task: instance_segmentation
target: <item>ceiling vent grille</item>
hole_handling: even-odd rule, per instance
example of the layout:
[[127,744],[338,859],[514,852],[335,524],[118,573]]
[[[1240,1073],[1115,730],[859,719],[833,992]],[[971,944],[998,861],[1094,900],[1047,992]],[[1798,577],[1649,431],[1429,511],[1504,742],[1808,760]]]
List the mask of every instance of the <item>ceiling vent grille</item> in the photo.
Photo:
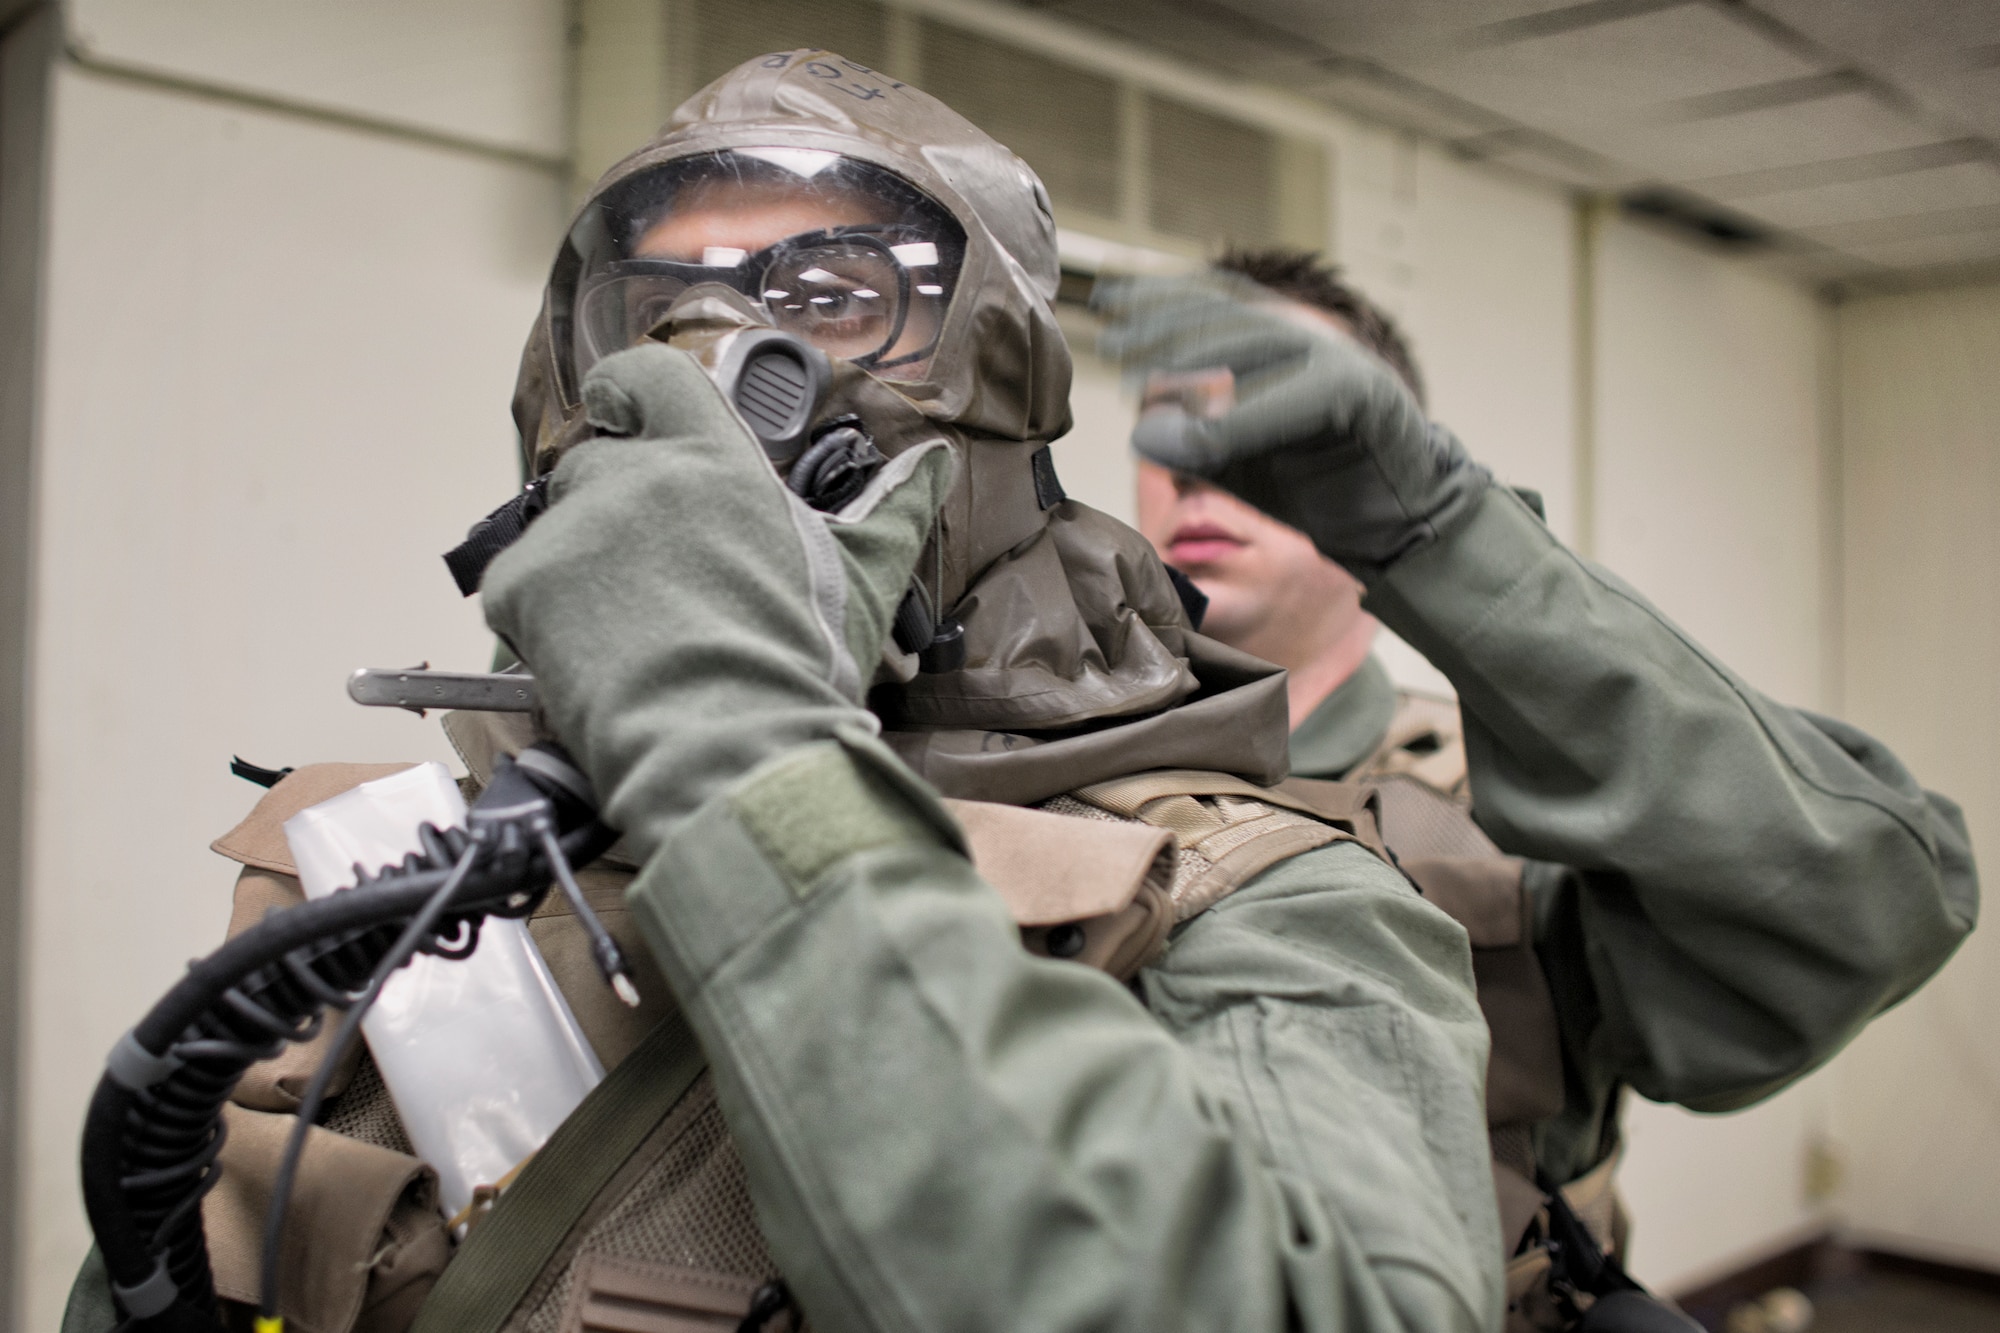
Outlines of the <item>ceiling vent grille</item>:
[[[872,68],[886,68],[889,57],[887,13],[881,5],[864,0],[697,0],[679,5],[673,17],[692,58],[692,86],[680,92],[684,97],[754,56],[806,46],[824,47]],[[673,41],[677,33],[669,29],[668,40]]]
[[928,20],[921,25],[922,85],[1024,158],[1042,178],[1058,211],[1080,210],[1102,220],[1119,217],[1121,182],[1118,124],[1121,89],[1114,80],[1047,57]]
[[1279,167],[1276,138],[1266,131],[1179,102],[1147,97],[1148,221],[1153,229],[1172,236],[1253,246],[1265,246],[1279,239],[1277,174]]

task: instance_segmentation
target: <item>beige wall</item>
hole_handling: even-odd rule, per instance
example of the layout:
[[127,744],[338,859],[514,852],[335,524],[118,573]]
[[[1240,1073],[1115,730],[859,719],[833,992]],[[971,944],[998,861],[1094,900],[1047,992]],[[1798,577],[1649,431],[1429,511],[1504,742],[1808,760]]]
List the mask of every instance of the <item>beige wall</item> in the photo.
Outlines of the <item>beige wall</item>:
[[1079,308],[1063,307],[1058,317],[1075,356],[1071,400],[1074,423],[1071,432],[1051,446],[1060,478],[1068,495],[1130,524],[1136,524],[1135,461],[1127,442],[1136,413],[1134,399],[1126,393],[1118,369],[1094,354],[1097,324]]
[[[1925,784],[1963,803],[1975,846],[1990,877],[2000,850],[2000,285],[1859,300],[1839,310],[1840,427],[1845,476],[1844,713],[1893,747]],[[2000,939],[1990,919],[1930,986],[1865,1032],[1838,1067],[1833,1133],[1847,1169],[1842,1212],[1875,1242],[2000,1269],[2000,971]]]
[[[64,65],[55,83],[44,301],[30,709],[20,1262],[14,1326],[52,1329],[88,1238],[76,1197],[76,1132],[104,1054],[191,958],[214,948],[226,915],[233,868],[204,848],[243,814],[258,792],[226,772],[231,752],[267,765],[448,756],[436,728],[404,713],[359,710],[343,696],[344,675],[358,665],[484,665],[491,648],[474,606],[459,599],[437,556],[517,484],[507,406],[518,355],[561,224],[561,174],[534,161],[561,133],[561,4],[425,8],[448,28],[426,29],[407,5],[346,12],[379,24],[333,42],[323,5],[207,5],[203,33],[231,35],[176,76],[246,84],[285,58],[278,81],[417,127],[409,136]],[[191,32],[158,41],[146,5],[87,4],[80,14],[100,47],[179,59]],[[499,151],[454,148],[449,137],[478,129],[451,108],[472,107]],[[399,86],[364,54],[400,50]],[[322,61],[312,78],[297,71],[315,49]],[[545,67],[522,80],[523,50]]]
[[1403,135],[1354,125],[1339,140],[1337,215],[1333,252],[1352,280],[1399,318],[1423,370],[1432,415],[1455,431],[1501,481],[1542,491],[1554,531],[1567,538],[1574,535],[1574,324],[1572,204],[1560,194],[1464,161]]
[[[1578,516],[1576,478],[1574,258],[1570,201],[1559,194],[1457,159],[1410,136],[1360,125],[1344,125],[1338,140],[1334,254],[1355,283],[1398,318],[1426,379],[1429,408],[1505,483],[1542,491],[1554,532],[1574,538]],[[1401,685],[1450,695],[1451,683],[1397,637],[1384,630],[1376,650]]]
[[1808,290],[1712,252],[1622,221],[1606,226],[1599,246],[1596,395],[1596,555],[1637,586],[1752,684],[1786,703],[1817,708],[1826,703],[1822,674],[1820,366],[1823,308]]

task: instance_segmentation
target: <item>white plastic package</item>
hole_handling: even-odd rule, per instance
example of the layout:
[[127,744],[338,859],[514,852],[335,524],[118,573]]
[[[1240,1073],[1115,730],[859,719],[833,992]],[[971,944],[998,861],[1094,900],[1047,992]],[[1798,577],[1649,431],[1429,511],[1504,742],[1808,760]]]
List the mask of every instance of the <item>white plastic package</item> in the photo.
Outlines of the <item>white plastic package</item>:
[[[495,1185],[541,1145],[605,1073],[522,921],[488,918],[472,956],[456,962],[421,954],[388,981],[361,1028],[418,1156],[438,1171],[443,1214],[453,1218],[471,1203],[477,1185]],[[357,863],[375,872],[419,849],[418,827],[465,826],[468,808],[444,765],[432,762],[363,785],[301,812],[283,826],[308,899],[353,887]]]

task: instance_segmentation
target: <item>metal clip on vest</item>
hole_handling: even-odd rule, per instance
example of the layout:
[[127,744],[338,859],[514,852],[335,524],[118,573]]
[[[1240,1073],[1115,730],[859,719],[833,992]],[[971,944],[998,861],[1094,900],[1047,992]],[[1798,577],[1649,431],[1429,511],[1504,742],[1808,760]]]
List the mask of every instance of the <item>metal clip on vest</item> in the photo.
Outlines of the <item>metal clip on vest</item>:
[[619,836],[599,819],[588,782],[558,747],[544,741],[501,765],[470,813],[469,830],[421,828],[422,851],[372,875],[360,871],[354,888],[271,915],[199,961],[113,1049],[87,1114],[81,1150],[85,1205],[129,1333],[213,1333],[221,1325],[201,1222],[200,1201],[219,1180],[223,1106],[247,1067],[319,1034],[327,1008],[346,1010],[340,1035],[304,1098],[267,1224],[260,1328],[275,1328],[276,1259],[289,1180],[333,1068],[384,981],[419,951],[450,959],[470,956],[487,916],[525,918],[544,897],[553,876],[591,935],[593,957],[609,983],[628,1004],[638,999],[616,946],[584,902],[571,870],[600,856]]

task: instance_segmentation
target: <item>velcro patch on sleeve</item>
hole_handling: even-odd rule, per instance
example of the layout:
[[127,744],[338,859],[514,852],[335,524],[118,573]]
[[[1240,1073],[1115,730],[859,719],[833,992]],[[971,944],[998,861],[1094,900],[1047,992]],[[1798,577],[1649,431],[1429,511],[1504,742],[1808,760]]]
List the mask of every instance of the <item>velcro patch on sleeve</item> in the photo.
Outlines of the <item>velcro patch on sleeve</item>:
[[741,823],[802,898],[832,866],[862,851],[897,845],[940,845],[944,841],[935,829],[837,742],[805,746],[750,779],[731,796]]

